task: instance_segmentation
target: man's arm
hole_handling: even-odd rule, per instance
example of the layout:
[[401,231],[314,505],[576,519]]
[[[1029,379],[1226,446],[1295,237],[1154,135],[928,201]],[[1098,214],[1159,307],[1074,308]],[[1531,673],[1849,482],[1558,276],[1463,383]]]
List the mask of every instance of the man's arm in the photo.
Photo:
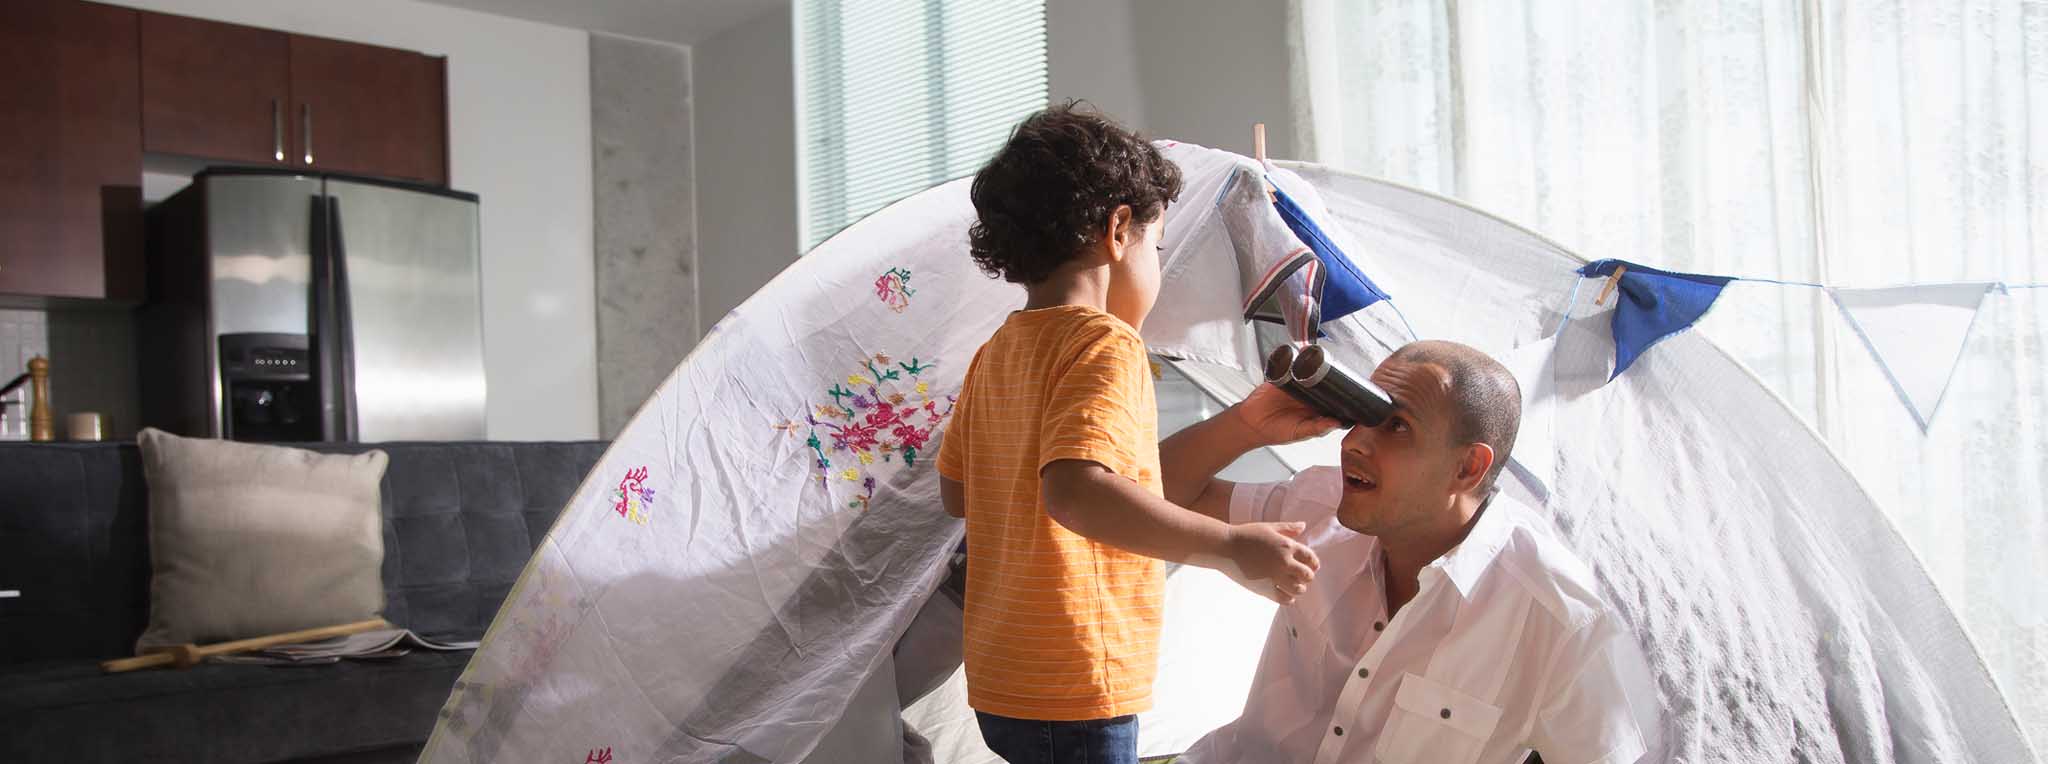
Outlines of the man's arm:
[[1641,712],[1656,705],[1649,667],[1633,637],[1611,610],[1564,641],[1549,671],[1548,688],[1527,743],[1550,764],[1631,764],[1645,754],[1656,719],[1645,719]]
[[1159,445],[1163,488],[1167,500],[1221,521],[1229,522],[1230,497],[1235,485],[1214,475],[1248,452],[1265,446],[1285,444],[1328,433],[1339,425],[1335,420],[1322,416],[1270,384],[1261,383],[1246,399],[1217,415],[1175,433]]
[[1232,407],[1220,414],[1180,430],[1160,443],[1160,455],[1162,486],[1167,500],[1222,522],[1229,522],[1229,500],[1234,484],[1214,477],[1217,473],[1245,454],[1263,445]]

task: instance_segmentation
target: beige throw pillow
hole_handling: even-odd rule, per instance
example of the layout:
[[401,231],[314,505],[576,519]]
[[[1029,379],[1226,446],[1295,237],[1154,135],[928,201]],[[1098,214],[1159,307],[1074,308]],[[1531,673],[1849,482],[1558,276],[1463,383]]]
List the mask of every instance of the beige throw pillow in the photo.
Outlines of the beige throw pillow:
[[380,570],[384,554],[380,513],[380,483],[387,464],[387,454],[375,450],[357,455],[324,455],[300,449],[177,436],[147,428],[138,437],[147,482],[152,566],[150,622],[136,645],[138,653],[152,647],[190,643],[202,644],[376,618],[385,605]]

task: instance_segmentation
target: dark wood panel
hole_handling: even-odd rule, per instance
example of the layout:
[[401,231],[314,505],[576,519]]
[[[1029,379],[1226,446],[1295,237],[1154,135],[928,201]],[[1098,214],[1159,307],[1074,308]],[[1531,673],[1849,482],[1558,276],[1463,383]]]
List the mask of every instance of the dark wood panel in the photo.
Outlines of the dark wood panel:
[[0,294],[138,300],[140,296],[140,196],[141,154],[137,12],[128,9],[67,0],[8,0],[0,3]]
[[141,102],[144,148],[149,151],[259,164],[284,164],[292,138],[289,134],[289,36],[282,32],[152,12],[140,13]]
[[314,168],[446,184],[446,151],[444,59],[388,48],[294,35],[290,37],[290,65],[298,159]]

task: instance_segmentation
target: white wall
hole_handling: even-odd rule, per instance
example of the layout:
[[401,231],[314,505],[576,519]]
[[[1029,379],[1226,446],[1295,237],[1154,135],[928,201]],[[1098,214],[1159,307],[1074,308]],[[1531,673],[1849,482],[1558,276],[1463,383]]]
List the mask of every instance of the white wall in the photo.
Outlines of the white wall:
[[1294,120],[1290,109],[1285,4],[1276,0],[1047,0],[1049,87],[1053,99],[1084,98],[1151,137],[1172,139],[1251,154],[1253,123],[1267,123],[1268,154],[1276,158],[1295,158]]
[[1057,103],[1071,99],[1084,99],[1128,127],[1150,134],[1145,99],[1140,85],[1136,47],[1137,36],[1131,0],[1046,0],[1048,87],[1050,100]]
[[[1293,155],[1293,127],[1289,108],[1284,5],[1277,2],[1245,3],[1232,0],[1047,0],[1049,94],[1055,101],[1079,97],[1150,136],[1181,140],[1250,153],[1252,122],[1268,122],[1269,154],[1282,159]],[[798,257],[791,11],[785,6],[693,46],[700,283],[700,327],[705,330]]]
[[791,11],[786,5],[693,46],[699,254],[699,329],[703,332],[795,260],[799,252],[795,150],[795,119]]
[[484,319],[489,438],[510,440],[595,438],[598,434],[596,368],[588,44],[585,32],[408,0],[351,0],[347,2],[278,2],[274,0],[112,0],[121,5],[447,56],[451,185],[481,196]]

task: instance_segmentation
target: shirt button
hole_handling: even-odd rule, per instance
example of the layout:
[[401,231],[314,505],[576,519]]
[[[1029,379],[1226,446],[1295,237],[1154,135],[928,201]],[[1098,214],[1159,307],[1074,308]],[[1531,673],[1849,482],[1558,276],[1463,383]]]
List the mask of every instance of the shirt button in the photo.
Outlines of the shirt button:
[[1451,711],[1447,708],[1443,708],[1440,713],[1440,717],[1443,719],[1447,719],[1451,718]]
[[1358,675],[1360,679],[1368,678],[1369,674],[1368,669],[1364,668],[1360,668],[1358,671]]
[[1333,731],[1336,736],[1342,736],[1345,732],[1341,726],[1335,726]]
[[1384,622],[1376,621],[1373,626],[1373,627],[1376,632],[1380,632],[1384,630]]

